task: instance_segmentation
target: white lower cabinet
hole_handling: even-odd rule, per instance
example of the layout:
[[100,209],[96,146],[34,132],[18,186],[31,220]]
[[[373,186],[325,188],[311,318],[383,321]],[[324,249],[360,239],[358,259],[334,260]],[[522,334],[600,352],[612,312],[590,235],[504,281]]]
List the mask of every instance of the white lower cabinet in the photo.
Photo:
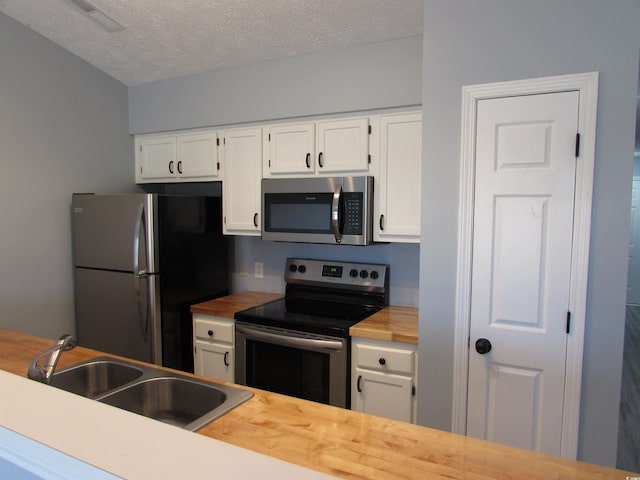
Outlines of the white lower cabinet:
[[234,347],[235,343],[234,320],[226,318],[197,314],[193,314],[194,347],[194,370],[195,374],[223,381],[234,382],[235,378],[235,352]]
[[416,390],[417,350],[415,345],[352,337],[352,373],[351,408],[357,411],[415,424],[417,403]]

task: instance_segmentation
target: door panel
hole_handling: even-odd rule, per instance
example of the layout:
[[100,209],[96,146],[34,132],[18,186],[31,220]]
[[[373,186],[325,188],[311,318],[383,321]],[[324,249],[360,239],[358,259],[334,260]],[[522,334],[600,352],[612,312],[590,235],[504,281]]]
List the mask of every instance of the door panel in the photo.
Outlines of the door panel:
[[[144,194],[116,195],[88,195],[73,195],[73,231],[74,265],[85,267],[132,272],[134,267],[135,232],[139,227],[139,256],[138,264],[139,270],[147,270],[145,222],[153,221],[148,216],[151,211],[152,196]],[[141,215],[146,217],[141,222]]]
[[[575,142],[578,118],[578,91],[480,100],[477,107],[476,164],[471,299],[470,343],[467,433],[477,437],[553,454],[560,454],[566,347],[566,320],[569,296],[575,178]],[[484,355],[472,350],[478,338],[487,338],[491,343],[492,349]]]
[[76,268],[75,276],[76,288],[75,294],[76,310],[77,337],[79,345],[104,352],[144,361],[152,362],[151,356],[153,328],[153,321],[150,314],[147,299],[148,282],[155,281],[156,277],[140,278],[139,296],[135,288],[134,278],[133,274]]

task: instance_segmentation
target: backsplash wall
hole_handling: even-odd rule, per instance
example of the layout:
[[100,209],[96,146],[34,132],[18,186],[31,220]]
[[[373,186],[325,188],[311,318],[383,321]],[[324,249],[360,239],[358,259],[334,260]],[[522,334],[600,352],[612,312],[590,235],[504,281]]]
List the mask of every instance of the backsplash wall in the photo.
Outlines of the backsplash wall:
[[[232,241],[233,263],[231,270],[231,293],[249,290],[285,293],[284,270],[285,262],[288,257],[306,258],[386,264],[390,264],[390,305],[418,306],[419,260],[419,244],[378,244],[367,246],[322,245],[264,241],[257,237],[238,237]],[[263,278],[255,278],[255,262],[263,263]]]

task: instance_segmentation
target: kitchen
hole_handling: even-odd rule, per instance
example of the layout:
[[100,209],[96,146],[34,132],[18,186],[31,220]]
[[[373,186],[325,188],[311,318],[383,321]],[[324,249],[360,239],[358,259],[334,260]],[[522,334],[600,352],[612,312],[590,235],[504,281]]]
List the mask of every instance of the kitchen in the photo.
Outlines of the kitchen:
[[[419,392],[421,423],[450,430],[452,387],[452,353],[456,230],[461,86],[474,83],[598,70],[603,79],[600,89],[596,176],[592,229],[591,270],[588,327],[585,349],[579,458],[606,465],[615,465],[619,385],[628,221],[609,212],[625,211],[629,205],[634,103],[636,89],[638,38],[633,22],[639,20],[635,2],[616,2],[605,7],[593,1],[587,8],[583,2],[508,3],[497,20],[475,2],[457,2],[455,8],[446,2],[426,1],[424,36],[227,70],[215,75],[194,76],[185,84],[167,82],[129,89],[4,16],[0,18],[3,98],[1,194],[2,230],[2,261],[2,326],[53,338],[72,328],[71,254],[69,244],[68,209],[70,194],[75,191],[133,191],[133,141],[129,133],[193,127],[201,123],[218,125],[337,112],[424,104],[425,111],[422,224],[438,230],[438,235],[423,235],[420,247],[393,244],[358,250],[359,260],[391,263],[397,302],[421,307]],[[296,246],[289,252],[256,238],[242,237],[235,240],[234,289],[280,290],[283,259],[310,251]],[[203,84],[221,93],[212,109],[193,108],[202,100],[196,88],[193,104],[172,110],[146,97],[170,95],[178,103],[185,101],[185,91]],[[550,11],[572,28],[572,36],[545,23]],[[321,259],[348,254],[335,247],[316,247],[312,253]],[[538,45],[534,21],[521,22],[524,17],[546,24],[544,45]],[[252,276],[255,262],[264,263],[264,279]],[[308,88],[291,98],[290,81]],[[30,187],[31,201],[17,202],[24,194],[24,186]],[[151,123],[146,127],[136,124],[141,115]],[[455,65],[443,60],[455,57]],[[519,25],[512,31],[509,22]]]

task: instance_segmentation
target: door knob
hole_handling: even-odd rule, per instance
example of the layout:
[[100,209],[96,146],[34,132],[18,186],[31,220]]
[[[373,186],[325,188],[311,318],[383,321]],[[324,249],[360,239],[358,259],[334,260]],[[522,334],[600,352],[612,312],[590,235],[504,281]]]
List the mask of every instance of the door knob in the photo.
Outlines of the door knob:
[[478,353],[483,355],[490,352],[492,348],[491,342],[487,339],[485,338],[481,338],[475,341],[475,348]]

